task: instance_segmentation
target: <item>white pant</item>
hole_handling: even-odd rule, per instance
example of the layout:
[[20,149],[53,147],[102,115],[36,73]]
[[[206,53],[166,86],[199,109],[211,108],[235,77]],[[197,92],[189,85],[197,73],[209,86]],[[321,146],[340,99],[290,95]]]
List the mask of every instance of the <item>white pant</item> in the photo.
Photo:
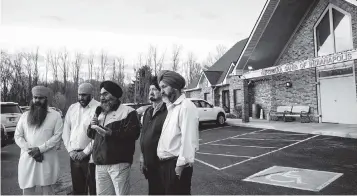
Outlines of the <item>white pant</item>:
[[120,164],[106,165],[96,165],[96,187],[97,195],[128,195],[130,190],[130,170],[131,164],[127,163],[118,163]]
[[28,188],[23,189],[23,195],[54,195],[54,190],[52,186],[53,185],[49,185],[47,186],[40,186]]

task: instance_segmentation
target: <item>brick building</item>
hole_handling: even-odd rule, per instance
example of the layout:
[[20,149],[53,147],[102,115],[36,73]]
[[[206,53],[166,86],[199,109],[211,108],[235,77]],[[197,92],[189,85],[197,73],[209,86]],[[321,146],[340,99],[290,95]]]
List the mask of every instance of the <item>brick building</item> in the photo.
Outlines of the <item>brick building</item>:
[[[264,111],[264,119],[270,111],[275,111],[277,106],[294,105],[310,106],[310,119],[314,122],[357,124],[357,78],[356,74],[357,68],[357,0],[268,0],[265,5],[248,39],[240,41],[228,51],[231,55],[224,56],[219,60],[208,70],[202,73],[200,79],[194,83],[189,85],[186,91],[187,96],[205,98],[216,105],[225,107],[227,112],[234,113],[241,113],[243,122],[248,122],[251,115],[252,104],[258,104]],[[237,45],[244,46],[242,50],[237,50]],[[219,77],[217,81],[211,80]]]

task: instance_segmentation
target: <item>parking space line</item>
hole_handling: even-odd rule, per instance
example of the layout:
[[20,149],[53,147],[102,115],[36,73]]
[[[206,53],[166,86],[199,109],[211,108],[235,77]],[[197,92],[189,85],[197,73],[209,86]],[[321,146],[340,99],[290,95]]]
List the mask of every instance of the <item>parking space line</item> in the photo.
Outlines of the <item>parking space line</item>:
[[299,140],[295,140],[281,139],[267,139],[253,138],[234,138],[236,137],[230,139],[243,140],[271,140],[275,141],[273,140],[278,141],[301,141]]
[[292,144],[286,146],[269,152],[267,153],[262,154],[248,159],[231,165],[221,168],[219,169],[222,170],[241,164],[255,159],[256,159],[273,153],[284,149],[295,145],[309,140],[315,138],[319,136],[320,135],[317,135],[310,137],[303,140],[301,140]]
[[239,157],[246,158],[253,158],[249,156],[240,156],[236,155],[222,154],[207,153],[203,152],[195,152],[198,154],[213,155],[222,156],[233,157],[237,157],[241,158]]
[[209,131],[217,129],[225,128],[229,127],[233,127],[231,126],[222,126],[224,127],[219,127],[210,129],[206,129],[206,130],[199,131],[200,133],[203,132]]
[[268,132],[263,134],[270,135],[277,135],[275,134],[284,135],[310,135],[306,133],[307,134],[301,133],[295,133],[297,134],[293,133],[270,133]]
[[249,146],[237,145],[223,144],[207,144],[210,145],[224,146],[231,147],[243,147],[258,148],[268,148],[266,149],[273,148],[279,148],[277,147],[270,147],[256,146]]
[[201,145],[212,143],[219,141],[221,141],[233,138],[234,137],[241,136],[254,133],[260,132],[268,129],[261,129],[263,130],[259,130],[255,131],[242,134],[236,135],[237,136],[233,136],[226,138],[220,139],[208,142],[200,144]]
[[195,159],[195,160],[203,164],[213,168],[217,170],[219,170],[221,169],[208,163],[203,161],[196,158]]

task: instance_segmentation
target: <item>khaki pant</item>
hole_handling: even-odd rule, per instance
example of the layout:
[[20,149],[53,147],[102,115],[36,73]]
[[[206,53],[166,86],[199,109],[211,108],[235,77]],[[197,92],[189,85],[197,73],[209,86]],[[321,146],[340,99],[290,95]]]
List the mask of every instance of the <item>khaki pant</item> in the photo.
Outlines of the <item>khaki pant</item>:
[[50,185],[46,186],[40,186],[23,189],[23,195],[54,195],[54,190],[52,186],[53,185]]
[[129,184],[130,176],[130,170],[131,164],[127,163],[118,163],[120,164],[106,165],[96,165],[96,185],[97,195],[128,195],[130,191],[130,182]]

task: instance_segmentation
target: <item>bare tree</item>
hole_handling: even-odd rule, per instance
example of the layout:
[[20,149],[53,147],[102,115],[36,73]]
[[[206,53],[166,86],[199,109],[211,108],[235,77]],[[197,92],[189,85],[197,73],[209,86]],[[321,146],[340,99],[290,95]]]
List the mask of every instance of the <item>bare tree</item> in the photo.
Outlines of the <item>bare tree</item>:
[[210,67],[211,66],[223,56],[227,51],[227,47],[223,46],[225,45],[220,44],[216,46],[215,51],[216,52],[211,53],[210,51],[204,63],[206,68]]
[[108,68],[108,57],[107,53],[106,53],[102,50],[100,58],[100,75],[102,80],[104,81],[105,79]]
[[75,59],[73,63],[72,64],[72,76],[75,88],[76,87],[78,87],[79,81],[80,70],[82,65],[83,57],[84,56],[80,53],[76,53],[75,55]]
[[[138,60],[137,58],[138,62],[137,66],[139,67],[141,67],[145,64],[143,62],[143,58],[144,58],[142,53],[139,53],[138,56]],[[148,63],[147,61],[146,63]]]
[[187,84],[191,83],[194,79],[198,77],[202,69],[200,64],[197,62],[197,58],[195,56],[192,52],[189,52],[187,56],[187,59],[184,65],[185,69],[186,80]]
[[33,85],[36,86],[38,84],[39,78],[38,66],[39,54],[39,48],[37,47],[35,51],[36,52],[31,52],[32,60],[34,69],[33,76]]
[[91,53],[88,58],[87,64],[88,66],[88,79],[91,80],[93,79],[93,73],[94,59],[94,55],[95,54]]
[[2,85],[1,86],[1,101],[7,101],[8,99],[8,94],[11,87],[10,84],[12,83],[13,79],[12,74],[11,61],[9,56],[6,52],[2,51],[0,53],[0,80]]
[[172,70],[174,71],[178,71],[179,67],[180,59],[180,55],[182,47],[175,44],[173,47],[171,61],[172,59]]
[[59,66],[62,72],[63,78],[63,87],[62,91],[64,95],[66,93],[69,71],[69,66],[70,62],[69,55],[68,51],[65,48],[60,54],[60,66]]
[[164,52],[160,55],[157,48],[152,45],[150,45],[149,50],[149,52],[147,60],[147,65],[154,70],[154,74],[157,75],[158,72],[162,70],[165,57],[166,50],[165,52]]
[[117,76],[116,69],[116,59],[113,59],[112,66],[112,71],[111,80],[114,81],[115,81]]
[[53,52],[54,51],[49,51],[48,55],[50,64],[52,69],[53,78],[54,82],[54,92],[57,92],[59,87],[58,84],[58,74],[59,60],[59,56],[58,54]]
[[125,61],[123,57],[119,57],[121,58],[117,58],[117,66],[118,64],[117,76],[116,76],[118,84],[121,86],[124,86],[125,84],[125,71],[124,73],[125,65]]

